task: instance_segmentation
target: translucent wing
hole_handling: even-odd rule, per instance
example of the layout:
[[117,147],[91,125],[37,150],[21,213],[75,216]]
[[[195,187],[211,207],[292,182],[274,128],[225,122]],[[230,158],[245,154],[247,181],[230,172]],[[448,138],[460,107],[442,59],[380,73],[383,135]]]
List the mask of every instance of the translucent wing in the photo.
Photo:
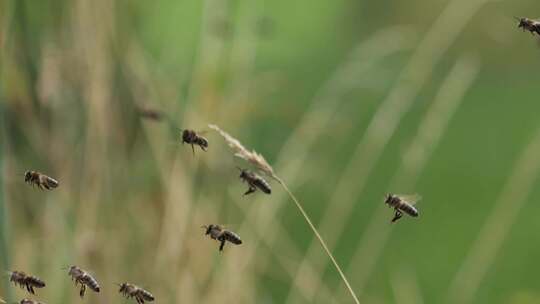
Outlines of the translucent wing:
[[416,204],[416,203],[422,199],[422,197],[418,194],[395,194],[403,200],[407,202],[412,205]]

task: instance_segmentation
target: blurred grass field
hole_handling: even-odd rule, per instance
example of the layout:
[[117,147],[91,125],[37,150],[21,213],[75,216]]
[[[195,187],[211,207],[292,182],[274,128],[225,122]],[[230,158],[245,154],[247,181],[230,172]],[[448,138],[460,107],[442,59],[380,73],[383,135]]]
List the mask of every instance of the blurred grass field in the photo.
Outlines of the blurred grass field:
[[[282,189],[274,182],[271,197],[259,193],[246,197],[235,166],[248,166],[229,152],[224,141],[215,133],[206,133],[211,148],[205,153],[180,144],[179,128],[205,129],[213,122],[265,156],[297,196],[331,248],[362,303],[536,303],[540,301],[536,256],[540,255],[538,210],[540,151],[539,93],[540,70],[538,37],[519,31],[514,16],[540,17],[540,2],[532,0],[338,1],[313,0],[281,1],[208,0],[204,1],[64,1],[0,0],[0,116],[1,122],[0,269],[23,270],[43,278],[48,284],[35,298],[46,303],[79,302],[78,293],[62,267],[75,264],[92,272],[103,286],[100,294],[88,293],[85,302],[126,303],[113,283],[127,281],[146,287],[162,303],[353,303],[342,281],[308,227]],[[387,193],[421,193],[420,217],[389,225],[393,212],[382,204]],[[204,236],[200,225],[220,222],[240,234],[245,244],[228,247],[219,255],[217,243]],[[23,183],[25,170],[38,170],[60,180],[60,188],[44,193]],[[2,277],[0,297],[12,302],[29,296]],[[157,122],[141,119],[137,112],[141,106],[165,112],[172,121]]]

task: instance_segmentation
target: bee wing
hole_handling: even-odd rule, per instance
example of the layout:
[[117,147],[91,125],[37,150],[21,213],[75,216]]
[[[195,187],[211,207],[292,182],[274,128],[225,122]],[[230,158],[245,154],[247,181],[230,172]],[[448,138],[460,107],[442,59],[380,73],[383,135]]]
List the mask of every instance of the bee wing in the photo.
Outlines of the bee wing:
[[398,197],[412,205],[414,205],[423,198],[418,194],[397,194]]

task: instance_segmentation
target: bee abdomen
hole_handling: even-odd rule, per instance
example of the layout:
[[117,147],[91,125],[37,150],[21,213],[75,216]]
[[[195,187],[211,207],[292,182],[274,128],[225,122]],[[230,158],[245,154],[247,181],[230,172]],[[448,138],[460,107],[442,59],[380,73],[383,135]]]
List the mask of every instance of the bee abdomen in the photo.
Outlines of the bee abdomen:
[[143,289],[140,289],[140,294],[143,299],[147,301],[154,301],[155,298],[154,297],[151,293]]
[[85,284],[91,289],[96,292],[98,292],[100,291],[100,287],[96,279],[91,276],[87,274],[80,280]]
[[400,207],[398,208],[413,217],[417,217],[419,214],[418,210],[411,205],[406,203],[402,203]]
[[238,235],[233,232],[229,231],[225,231],[224,234],[225,239],[230,242],[234,244],[238,245],[242,244],[242,241]]
[[42,280],[34,276],[30,276],[27,278],[27,282],[33,286],[38,288],[42,288],[46,286],[45,282]]
[[269,184],[264,180],[262,178],[258,178],[253,181],[253,184],[257,187],[263,192],[267,194],[271,194],[271,188]]
[[195,143],[203,148],[208,148],[209,144],[207,140],[205,138],[198,136],[197,138],[196,136]]
[[47,176],[46,179],[46,185],[50,188],[54,188],[58,187],[59,183],[58,181],[52,178]]

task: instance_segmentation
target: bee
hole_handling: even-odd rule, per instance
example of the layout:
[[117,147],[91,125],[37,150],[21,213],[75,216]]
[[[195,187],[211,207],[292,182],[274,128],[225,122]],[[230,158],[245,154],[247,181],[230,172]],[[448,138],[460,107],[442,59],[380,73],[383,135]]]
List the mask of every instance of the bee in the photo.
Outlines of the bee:
[[163,118],[163,112],[153,109],[145,107],[137,107],[137,110],[141,118],[142,118],[154,121],[161,121]]
[[226,229],[219,225],[213,224],[207,225],[200,227],[206,229],[205,235],[210,235],[211,238],[220,242],[219,250],[221,253],[227,240],[233,244],[238,245],[242,244],[242,241],[239,236],[235,233]]
[[39,189],[43,190],[45,189],[50,190],[54,188],[58,187],[59,183],[58,181],[48,176],[37,171],[26,171],[25,174],[25,180],[28,184],[37,185]]
[[257,174],[246,169],[242,169],[237,167],[240,172],[240,176],[239,176],[243,181],[248,183],[248,189],[244,194],[244,195],[248,195],[254,192],[258,189],[267,194],[271,194],[271,188],[268,182],[258,175]]
[[45,282],[42,280],[36,277],[31,275],[27,275],[27,274],[21,271],[12,271],[14,272],[9,272],[10,282],[13,282],[15,285],[19,285],[22,289],[26,288],[26,290],[32,294],[35,294],[34,288],[41,288],[45,287]]
[[145,300],[150,302],[155,300],[154,296],[149,292],[135,285],[128,283],[121,283],[123,284],[118,284],[120,287],[119,292],[127,298],[135,298],[138,304],[145,304]]
[[194,150],[194,145],[198,145],[202,150],[206,152],[208,148],[209,144],[207,139],[201,136],[196,132],[192,130],[186,129],[182,131],[182,144],[186,143],[191,145],[192,147],[193,153],[195,153]]
[[419,213],[418,211],[414,206],[415,203],[421,199],[420,196],[416,195],[408,196],[391,194],[387,194],[385,199],[385,203],[390,207],[395,209],[395,213],[394,217],[391,222],[395,222],[403,216],[403,212],[413,217],[418,217]]
[[75,282],[75,287],[80,283],[81,287],[79,294],[81,298],[83,298],[86,290],[86,285],[95,292],[100,293],[100,287],[98,283],[94,277],[84,270],[76,266],[70,266],[68,274]]
[[45,304],[45,303],[29,299],[25,298],[23,299],[18,303],[21,304]]
[[525,30],[529,31],[533,36],[536,32],[536,34],[540,35],[540,21],[538,21],[531,19],[523,17],[522,18],[514,17],[520,22],[518,24],[518,28],[522,28],[524,32]]

